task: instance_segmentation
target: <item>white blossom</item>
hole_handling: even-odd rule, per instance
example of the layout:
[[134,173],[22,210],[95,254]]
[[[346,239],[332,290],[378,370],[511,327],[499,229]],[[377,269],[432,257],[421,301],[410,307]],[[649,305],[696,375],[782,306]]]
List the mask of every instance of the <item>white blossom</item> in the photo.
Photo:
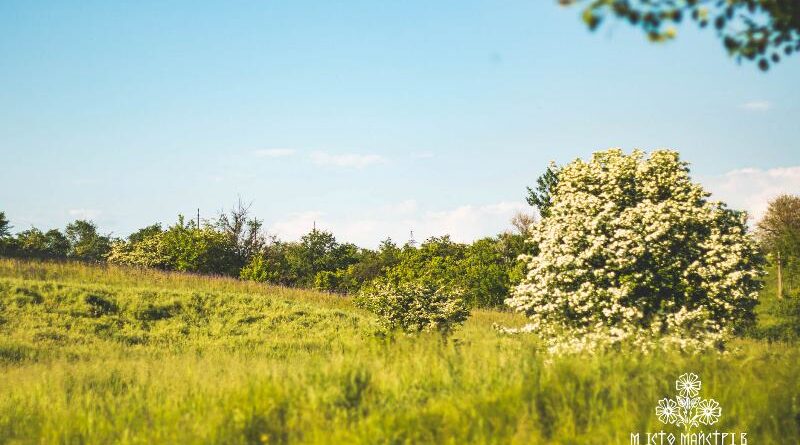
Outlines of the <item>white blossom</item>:
[[744,214],[726,208],[722,203],[707,200],[708,195],[700,185],[691,181],[687,166],[674,151],[658,150],[647,157],[639,150],[627,155],[617,148],[593,154],[591,161],[575,160],[558,171],[558,182],[551,194],[550,214],[532,227],[531,241],[537,248],[538,255],[525,256],[528,268],[526,278],[513,291],[506,304],[530,317],[530,327],[523,329],[538,332],[554,351],[590,350],[596,346],[625,341],[649,349],[655,345],[693,349],[719,345],[732,334],[736,322],[751,318],[759,285],[760,269],[754,241],[746,230]]

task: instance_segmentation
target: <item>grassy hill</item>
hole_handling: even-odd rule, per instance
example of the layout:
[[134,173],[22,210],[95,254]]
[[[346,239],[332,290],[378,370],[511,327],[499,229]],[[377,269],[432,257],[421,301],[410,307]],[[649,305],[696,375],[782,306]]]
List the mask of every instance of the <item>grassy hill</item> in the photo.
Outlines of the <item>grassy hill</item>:
[[353,307],[348,299],[321,293],[261,285],[228,279],[80,264],[0,260],[0,443],[526,443],[600,444],[629,443],[630,432],[663,430],[653,411],[659,399],[674,394],[674,380],[684,372],[697,372],[703,380],[702,395],[715,398],[723,408],[719,431],[746,431],[752,444],[800,443],[800,347],[790,344],[740,340],[724,355],[641,354],[625,351],[578,357],[550,358],[539,351],[535,337],[501,335],[492,324],[512,326],[524,323],[516,314],[478,310],[448,343],[435,336],[388,336],[379,330],[371,315]]

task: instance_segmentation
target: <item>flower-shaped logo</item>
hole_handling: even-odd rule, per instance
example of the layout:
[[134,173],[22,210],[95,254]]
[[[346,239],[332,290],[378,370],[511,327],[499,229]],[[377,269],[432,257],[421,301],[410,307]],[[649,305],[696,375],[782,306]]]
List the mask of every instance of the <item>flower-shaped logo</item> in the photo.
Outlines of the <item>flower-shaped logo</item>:
[[674,400],[666,399],[660,400],[656,409],[656,414],[661,422],[671,424],[677,420],[678,410],[677,404]]
[[711,425],[717,422],[721,414],[721,408],[718,402],[712,399],[708,400],[702,400],[697,405],[697,409],[699,412],[699,422],[705,425]]
[[696,374],[692,373],[685,373],[679,377],[676,381],[676,390],[678,390],[680,395],[686,397],[692,397],[697,396],[701,388],[701,382],[699,378]]
[[711,425],[717,422],[721,415],[721,408],[718,402],[713,399],[702,399],[698,397],[701,386],[700,378],[695,373],[685,373],[676,380],[676,389],[678,393],[674,399],[665,398],[659,401],[655,411],[660,422],[667,424],[673,424],[677,426],[684,426],[685,430],[701,425]]

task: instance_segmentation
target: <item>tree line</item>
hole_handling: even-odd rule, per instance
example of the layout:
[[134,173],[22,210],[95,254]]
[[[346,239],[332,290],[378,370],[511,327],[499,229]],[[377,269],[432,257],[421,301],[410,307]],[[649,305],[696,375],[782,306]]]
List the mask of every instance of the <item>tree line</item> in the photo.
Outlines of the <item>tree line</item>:
[[[262,221],[250,215],[249,206],[239,203],[231,210],[201,222],[179,216],[176,222],[166,227],[159,223],[143,227],[123,239],[103,234],[92,221],[77,220],[67,225],[63,231],[56,229],[44,231],[34,227],[14,233],[6,214],[0,211],[0,255],[54,259],[67,259],[226,276],[285,286],[310,288],[344,294],[353,294],[379,281],[399,284],[411,282],[462,290],[465,302],[471,307],[490,307],[502,305],[512,287],[523,279],[525,267],[520,255],[537,253],[537,247],[529,238],[533,217],[519,212],[511,222],[513,230],[467,243],[454,242],[448,235],[430,238],[416,246],[408,244],[399,245],[390,239],[383,240],[377,249],[361,248],[352,243],[340,242],[329,231],[313,229],[296,241],[284,241],[266,234]],[[777,276],[766,278],[776,280],[778,297],[799,292],[798,280],[800,265],[800,196],[782,195],[771,201],[767,212],[755,227],[755,233]],[[527,202],[544,218],[549,214],[553,190],[557,187],[559,168],[551,164],[528,191]]]
[[67,225],[64,231],[53,229],[45,232],[34,227],[12,234],[12,226],[4,213],[0,211],[0,255],[52,259],[69,259],[166,270],[221,275],[285,286],[310,288],[342,294],[353,294],[379,279],[394,282],[425,282],[432,286],[463,289],[465,301],[472,307],[500,306],[514,284],[523,277],[523,265],[517,258],[530,249],[525,241],[527,227],[533,221],[530,216],[519,214],[512,221],[513,230],[467,243],[456,242],[447,235],[430,238],[416,246],[408,243],[399,245],[388,237],[375,250],[336,240],[334,233],[314,228],[296,241],[284,241],[266,233],[262,221],[250,215],[249,206],[240,203],[230,211],[200,222],[179,216],[176,222],[166,227],[158,223],[141,228],[125,238],[117,238],[100,232],[96,224],[85,220],[77,220]]

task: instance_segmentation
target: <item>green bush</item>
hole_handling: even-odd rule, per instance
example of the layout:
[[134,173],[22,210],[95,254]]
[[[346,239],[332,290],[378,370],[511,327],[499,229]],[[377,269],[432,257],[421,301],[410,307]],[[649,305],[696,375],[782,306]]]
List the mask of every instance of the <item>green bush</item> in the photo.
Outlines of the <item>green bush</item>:
[[409,333],[416,333],[426,331],[437,331],[447,336],[453,329],[462,324],[469,317],[469,311],[462,297],[463,293],[458,289],[442,287],[438,287],[422,281],[406,282],[397,285],[387,280],[380,280],[361,292],[357,299],[357,304],[371,311],[377,315],[382,326],[389,330],[399,329]]
[[210,226],[199,228],[192,223],[186,224],[183,217],[179,216],[178,222],[164,231],[153,229],[145,233],[137,232],[136,238],[114,243],[108,256],[108,261],[114,264],[161,268],[161,269],[237,276],[240,272],[240,261],[236,255],[234,242],[226,234]]

